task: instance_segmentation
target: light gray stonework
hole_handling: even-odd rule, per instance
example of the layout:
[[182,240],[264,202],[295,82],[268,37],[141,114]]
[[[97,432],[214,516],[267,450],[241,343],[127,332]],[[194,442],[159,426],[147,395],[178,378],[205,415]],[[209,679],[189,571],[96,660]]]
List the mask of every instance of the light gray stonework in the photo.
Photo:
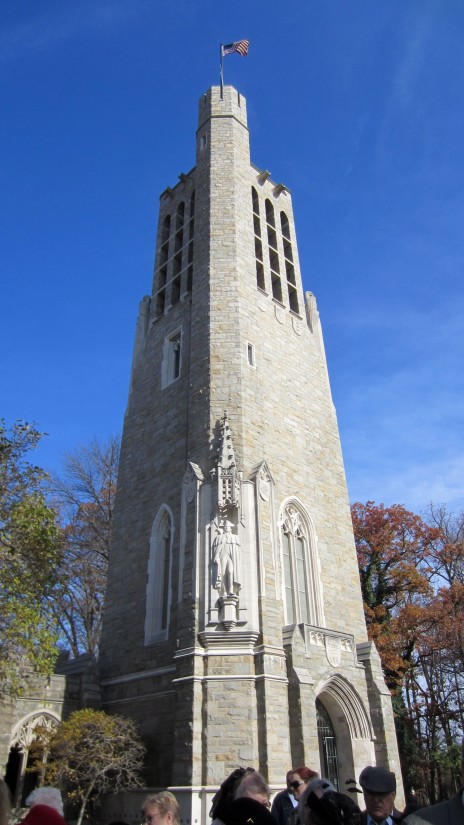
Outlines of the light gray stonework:
[[58,660],[55,674],[48,679],[30,673],[24,678],[20,696],[13,699],[6,698],[0,702],[0,762],[11,791],[13,806],[21,807],[29,793],[36,785],[38,778],[36,773],[26,771],[30,768],[29,749],[36,735],[36,730],[42,728],[52,729],[64,718],[74,711],[84,707],[98,707],[100,699],[95,663],[91,656],[84,655],[72,660],[65,654],[61,654]]
[[[391,704],[375,649],[367,638],[337,419],[331,396],[320,321],[314,296],[303,293],[290,191],[250,162],[246,101],[234,88],[211,88],[199,101],[196,167],[161,195],[153,293],[142,301],[137,327],[128,403],[124,425],[100,663],[104,708],[136,718],[149,747],[147,783],[155,787],[171,787],[181,800],[185,821],[206,822],[211,795],[234,766],[250,764],[264,773],[273,787],[281,788],[287,768],[303,763],[325,773],[318,735],[316,698],[330,717],[336,741],[335,759],[340,787],[367,764],[383,764],[396,772],[401,796],[401,780]],[[222,587],[212,546],[226,521],[239,546],[240,577],[233,587]]]

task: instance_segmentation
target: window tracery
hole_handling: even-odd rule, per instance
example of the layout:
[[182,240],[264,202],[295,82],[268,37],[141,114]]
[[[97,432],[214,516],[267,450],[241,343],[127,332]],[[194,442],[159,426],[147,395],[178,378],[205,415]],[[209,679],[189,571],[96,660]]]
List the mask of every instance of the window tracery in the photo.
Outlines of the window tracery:
[[318,626],[324,626],[322,594],[315,534],[311,521],[297,502],[288,501],[282,509],[279,526],[280,530],[283,571],[285,618],[285,624],[306,624]]

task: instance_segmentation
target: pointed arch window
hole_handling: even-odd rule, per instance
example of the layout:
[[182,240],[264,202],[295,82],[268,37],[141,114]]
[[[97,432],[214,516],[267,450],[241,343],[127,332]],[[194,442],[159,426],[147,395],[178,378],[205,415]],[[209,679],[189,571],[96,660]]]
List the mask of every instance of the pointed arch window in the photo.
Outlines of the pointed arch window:
[[308,574],[306,560],[305,544],[307,541],[302,523],[298,513],[294,508],[287,507],[282,525],[282,543],[284,567],[285,597],[285,618],[286,624],[309,623],[308,582]]
[[145,645],[168,638],[171,588],[171,568],[173,529],[172,514],[167,507],[163,506],[155,519],[151,533],[146,598]]
[[285,617],[286,625],[303,623],[317,626],[324,626],[323,603],[315,534],[311,520],[302,507],[295,501],[287,501],[282,510],[280,520],[281,546],[282,553]]

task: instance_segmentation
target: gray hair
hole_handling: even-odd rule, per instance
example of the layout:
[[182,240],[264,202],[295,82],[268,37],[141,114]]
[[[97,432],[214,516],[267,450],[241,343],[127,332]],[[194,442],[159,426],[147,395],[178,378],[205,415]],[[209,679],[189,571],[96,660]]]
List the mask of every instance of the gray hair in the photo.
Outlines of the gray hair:
[[253,771],[253,772],[245,776],[240,783],[235,794],[235,799],[246,797],[256,794],[265,795],[269,798],[270,794],[270,789],[263,776],[258,771]]
[[39,804],[47,806],[57,811],[63,817],[63,803],[60,791],[56,788],[49,786],[44,786],[37,788],[31,792],[25,801],[26,807],[32,807]]

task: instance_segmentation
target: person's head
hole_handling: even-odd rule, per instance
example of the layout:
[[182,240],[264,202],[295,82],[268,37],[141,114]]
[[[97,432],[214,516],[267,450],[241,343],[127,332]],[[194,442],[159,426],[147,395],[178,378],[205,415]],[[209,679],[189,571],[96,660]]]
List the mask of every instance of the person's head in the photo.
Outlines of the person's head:
[[360,809],[350,797],[337,792],[329,781],[324,779],[319,779],[311,781],[303,793],[298,806],[299,818],[302,825],[360,825],[361,817]]
[[376,822],[380,823],[392,814],[396,792],[396,781],[395,774],[380,766],[368,766],[360,773],[359,782],[363,792],[366,809],[370,817]]
[[231,804],[235,797],[236,791],[242,780],[246,775],[254,773],[254,769],[250,767],[239,767],[226,777],[216,794],[214,795],[209,815],[212,819],[216,818],[225,819],[227,816],[227,812]]
[[144,800],[141,811],[143,825],[172,825],[180,825],[180,810],[176,799],[173,794],[168,791],[164,791],[150,795]]
[[292,775],[289,784],[289,789],[298,802],[307,785],[310,780],[318,777],[317,772],[305,766],[299,766],[292,771]]
[[55,810],[62,816],[63,814],[63,803],[60,790],[59,789],[49,786],[43,786],[35,789],[29,794],[25,801],[25,805],[30,808],[32,808],[37,805],[47,806]]
[[259,772],[255,771],[244,776],[237,789],[235,795],[235,799],[248,798],[253,799],[262,804],[266,807],[270,807],[270,789],[262,775]]

